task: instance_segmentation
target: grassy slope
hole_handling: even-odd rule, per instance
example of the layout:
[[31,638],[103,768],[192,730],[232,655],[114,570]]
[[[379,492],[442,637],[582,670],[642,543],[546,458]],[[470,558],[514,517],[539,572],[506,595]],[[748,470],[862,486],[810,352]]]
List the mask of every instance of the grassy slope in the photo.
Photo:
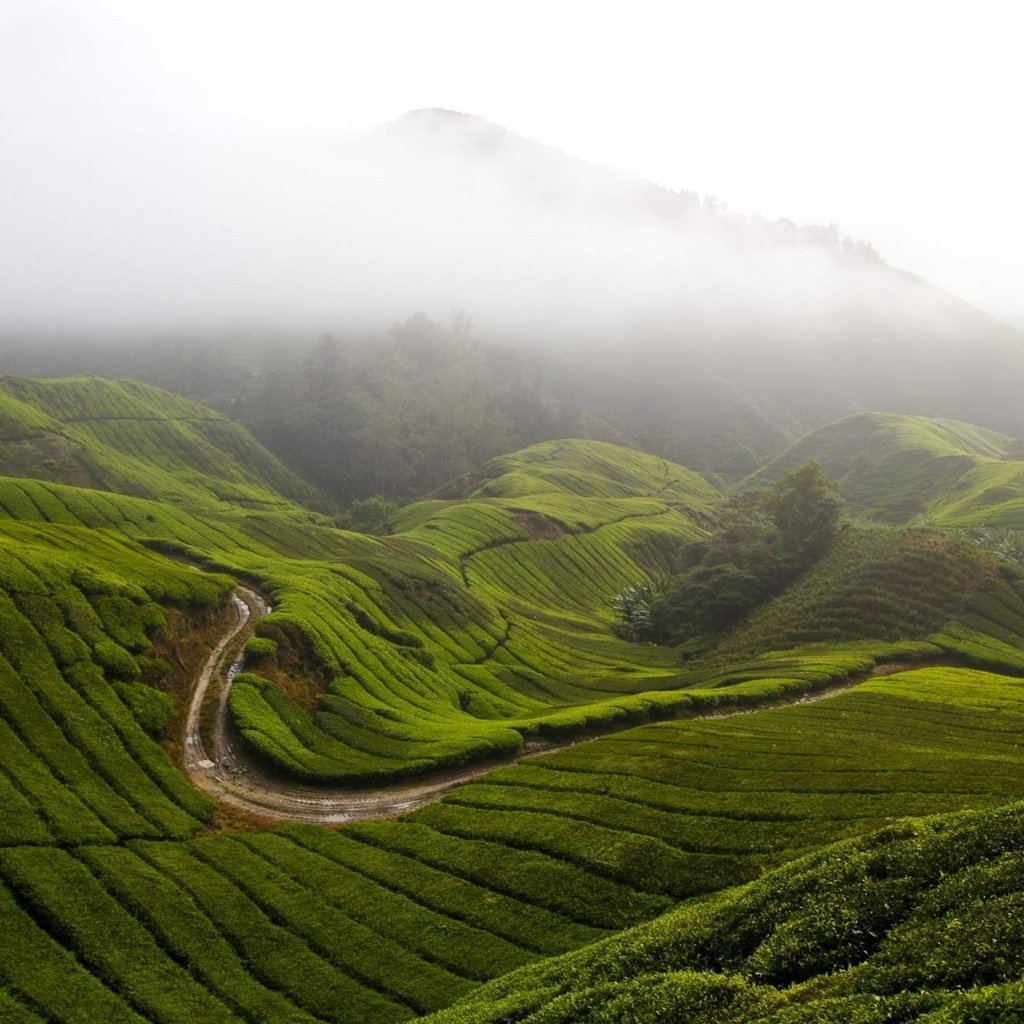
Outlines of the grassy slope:
[[474,994],[467,1002],[431,1018],[439,1024],[578,1024],[668,1020],[706,1024],[880,1024],[898,1021],[957,1022],[1012,1022],[1024,1016],[1024,947],[1020,912],[1024,899],[1021,845],[1024,840],[1024,803],[1003,809],[928,819],[911,819],[794,862],[745,887],[685,906],[657,921],[561,959],[525,969]]
[[164,501],[206,505],[213,501],[249,507],[285,507],[294,502],[320,506],[325,501],[312,486],[299,479],[231,420],[202,406],[159,389],[135,382],[115,382],[93,377],[36,380],[0,376],[0,474],[55,481]]
[[[788,643],[840,638],[863,641],[854,651],[796,651],[784,657],[770,656],[769,636],[780,624],[769,616],[760,642],[739,640],[737,650],[745,659],[706,669],[680,666],[670,651],[620,643],[609,633],[608,597],[624,584],[658,567],[667,545],[694,532],[681,510],[706,515],[707,486],[662,462],[600,444],[548,443],[493,462],[477,479],[462,482],[463,497],[427,501],[403,510],[377,552],[347,553],[348,568],[326,580],[317,568],[305,568],[301,586],[278,565],[273,577],[276,612],[265,628],[272,633],[279,615],[312,632],[332,678],[310,718],[270,684],[247,678],[237,688],[232,707],[247,737],[278,764],[300,776],[339,779],[407,772],[516,748],[525,734],[557,734],[673,711],[747,702],[794,689],[828,685],[891,655],[888,642],[923,637],[962,611],[965,587],[1006,595],[989,562],[968,550],[912,534],[852,535],[825,569],[787,599]],[[354,623],[338,609],[331,622],[320,611],[340,590],[339,573],[352,588],[343,597]],[[821,621],[813,629],[807,615],[807,602],[819,608]],[[822,605],[821,590],[832,592],[832,608]],[[412,559],[429,554],[431,570]],[[855,580],[837,589],[836,578]]]
[[1020,476],[1020,496],[1024,499],[1024,464],[1007,459],[1013,441],[1004,435],[965,423],[888,413],[860,413],[813,431],[748,479],[751,484],[771,483],[786,469],[792,469],[808,459],[817,459],[826,474],[837,480],[854,513],[883,522],[904,522],[977,492],[990,477],[1015,481]]
[[45,531],[30,524],[6,523],[0,529],[0,677],[0,729],[3,733],[4,832],[7,843],[60,843],[116,841],[132,837],[185,837],[193,834],[212,809],[208,800],[186,784],[145,732],[143,726],[159,723],[172,706],[140,681],[140,658],[150,649],[149,635],[163,624],[162,603],[185,605],[220,603],[232,584],[227,578],[196,574],[115,535],[59,526]]
[[[1,906],[8,938],[0,973],[19,1002],[55,1019],[196,1019],[384,1021],[402,1019],[445,1006],[487,978],[668,910],[679,897],[714,891],[833,840],[866,832],[905,814],[990,806],[1024,796],[1015,741],[1024,722],[1021,683],[976,671],[925,669],[880,680],[832,701],[714,722],[664,722],[579,746],[558,755],[505,770],[399,822],[366,824],[336,832],[308,827],[158,842],[127,830],[118,843],[84,830],[55,843],[35,834],[0,844]],[[73,993],[79,1016],[66,1005]]]
[[[984,596],[930,643],[879,640],[793,651],[747,652],[741,660],[682,670],[657,652],[608,639],[603,589],[640,568],[657,566],[666,542],[695,533],[714,495],[700,480],[676,468],[607,446],[573,444],[533,448],[492,464],[461,501],[440,500],[404,510],[389,539],[344,534],[288,504],[256,516],[210,503],[199,516],[155,502],[29,481],[0,481],[5,627],[2,724],[10,733],[0,774],[10,808],[0,837],[1,1011],[19,1020],[396,1021],[444,1007],[487,978],[655,916],[682,896],[711,892],[836,839],[861,834],[902,815],[997,805],[1023,796],[1015,745],[1022,723],[1021,684],[986,672],[932,668],[882,679],[829,702],[712,722],[664,721],[503,770],[399,822],[366,824],[339,831],[293,828],[191,838],[209,811],[137,725],[132,678],[163,601],[214,601],[226,584],[175,565],[124,537],[159,538],[263,580],[276,601],[272,630],[301,629],[324,666],[345,659],[347,696],[358,695],[367,714],[342,730],[346,755],[392,728],[397,764],[436,730],[451,750],[452,723],[468,717],[489,741],[497,729],[568,726],[656,703],[738,701],[865,672],[875,661],[960,653],[980,664],[1020,673],[1024,606],[993,577],[968,564]],[[343,699],[338,710],[353,717],[356,701]]]
[[47,483],[13,479],[0,482],[0,516],[74,526],[107,527],[254,578],[272,598],[275,610],[261,628],[303,655],[320,687],[311,716],[275,686],[248,676],[236,689],[232,706],[244,735],[265,755],[298,776],[331,779],[373,778],[423,770],[517,747],[524,733],[576,727],[645,710],[645,691],[677,688],[682,675],[670,651],[636,649],[610,635],[609,597],[627,583],[664,565],[664,552],[681,539],[696,536],[716,492],[695,475],[659,460],[607,446],[572,441],[560,446],[542,445],[493,466],[476,494],[461,502],[431,502],[404,510],[394,536],[378,539],[336,530],[313,514],[287,503],[260,513],[212,501],[183,508]]
[[933,530],[849,525],[823,560],[781,595],[763,604],[717,646],[716,661],[817,642],[923,638],[934,633],[952,619],[962,620],[972,606],[989,598],[1017,605],[1012,583],[1015,578],[1008,566],[997,570],[992,559],[971,543]]

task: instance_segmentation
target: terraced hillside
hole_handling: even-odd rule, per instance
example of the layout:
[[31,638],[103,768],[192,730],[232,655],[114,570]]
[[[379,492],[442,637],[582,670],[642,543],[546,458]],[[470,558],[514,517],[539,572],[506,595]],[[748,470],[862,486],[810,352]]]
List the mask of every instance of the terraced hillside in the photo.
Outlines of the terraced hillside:
[[302,779],[351,782],[427,771],[477,758],[510,753],[530,735],[557,732],[642,713],[653,703],[686,703],[687,697],[644,692],[674,690],[680,685],[680,667],[671,651],[631,646],[611,634],[610,594],[664,565],[667,552],[681,540],[699,535],[717,493],[699,477],[663,461],[605,445],[568,441],[541,445],[494,463],[466,498],[421,503],[404,509],[390,537],[374,538],[332,529],[325,520],[293,505],[258,513],[210,502],[191,511],[110,494],[14,479],[0,483],[0,509],[13,518],[117,529],[132,537],[257,581],[275,608],[259,627],[278,654],[253,665],[232,691],[232,709],[238,729],[250,746],[279,769]]
[[[561,441],[498,459],[442,496],[402,509],[385,538],[347,533],[281,495],[252,509],[219,498],[216,483],[175,504],[41,480],[0,479],[0,789],[0,1017],[14,1021],[403,1021],[451,1007],[452,1020],[603,1019],[594,992],[643,1021],[662,1011],[601,959],[656,976],[646,997],[700,1020],[753,1007],[780,1020],[853,1020],[862,1004],[880,1020],[940,1006],[956,986],[1018,978],[1013,885],[1014,801],[1024,799],[1018,744],[1024,722],[1024,600],[1015,574],[979,552],[912,532],[869,532],[806,585],[843,575],[843,559],[867,555],[877,606],[858,631],[838,635],[831,612],[796,588],[771,611],[777,624],[811,621],[820,634],[770,644],[766,625],[700,663],[680,664],[671,650],[622,642],[611,633],[610,594],[665,565],[675,544],[700,535],[713,518],[717,493],[683,468],[607,445]],[[189,786],[175,764],[187,681],[230,629],[231,576],[258,587],[272,603],[233,699],[237,724],[278,774],[367,785],[512,752],[534,742],[582,740],[608,727],[644,723],[504,767],[399,820],[358,822],[340,829],[240,817]],[[988,943],[950,970],[908,938],[931,914]],[[931,587],[915,608],[883,567],[896,561]],[[973,810],[987,817],[944,825],[901,823],[904,816]],[[570,962],[588,992],[569,994],[563,962],[529,966],[598,941]],[[816,917],[802,895],[824,892],[848,902]],[[523,966],[529,971],[482,990],[480,984]],[[611,945],[620,930],[672,914]],[[852,609],[854,588],[837,596],[837,609]],[[960,859],[940,844],[956,835]]]
[[188,786],[145,733],[159,731],[173,712],[173,699],[141,681],[150,644],[148,634],[165,622],[160,602],[195,605],[219,604],[232,585],[226,577],[197,574],[111,534],[60,528],[43,531],[29,524],[6,523],[0,532],[3,591],[0,595],[0,673],[3,679],[0,730],[3,736],[4,833],[8,844],[115,842],[131,837],[185,837],[193,834],[211,811],[208,800]]
[[40,479],[172,502],[207,504],[212,500],[247,507],[277,507],[296,502],[319,507],[325,502],[315,489],[286,468],[235,423],[207,408],[154,387],[131,381],[115,382],[93,377],[40,380],[0,376],[0,475]]
[[1024,958],[1021,928],[1024,803],[1003,809],[923,819],[907,818],[874,834],[814,853],[739,889],[687,905],[656,921],[576,953],[520,971],[484,988],[459,1005],[429,1018],[435,1024],[610,1024],[667,1020],[721,1024],[882,1024],[886,1022],[1015,1022],[1024,1017]]
[[[1024,795],[1017,754],[1024,690],[1018,681],[971,670],[925,669],[884,677],[829,701],[716,721],[663,723],[625,732],[510,768],[398,822],[367,823],[337,831],[295,826],[193,838],[210,809],[203,799],[168,778],[170,766],[132,724],[118,683],[94,679],[88,697],[123,736],[121,760],[104,732],[85,754],[97,762],[76,769],[50,733],[69,731],[83,672],[40,672],[54,658],[55,642],[28,625],[14,632],[7,623],[5,657],[31,650],[38,667],[26,673],[36,694],[14,691],[4,711],[27,751],[22,764],[5,760],[4,771],[26,812],[6,819],[0,862],[5,941],[0,970],[13,1020],[400,1020],[447,1005],[480,982],[549,953],[570,949],[668,909],[681,897],[718,890],[835,839],[864,832],[908,813],[991,806]],[[176,805],[142,787],[133,760],[176,798]],[[224,585],[182,568],[180,585]],[[122,776],[122,805],[97,783]],[[843,652],[819,653],[819,670],[835,670]],[[62,578],[27,577],[22,587],[59,587]],[[121,541],[139,562],[136,585],[150,556]],[[919,643],[889,656],[935,653]],[[847,650],[847,670],[872,660]]]
[[[735,657],[811,643],[878,639],[919,638],[933,635],[950,621],[972,621],[975,609],[1006,602],[1015,605],[1016,570],[1004,565],[1000,577],[993,574],[991,557],[981,548],[955,533],[941,533],[931,529],[881,527],[849,524],[823,559],[784,593],[756,609],[718,645],[718,657]],[[995,626],[988,622],[984,628],[990,632]]]
[[1011,438],[986,429],[954,421],[885,413],[860,413],[813,431],[752,476],[748,482],[759,484],[777,479],[784,469],[791,469],[812,458],[820,463],[825,473],[839,482],[844,497],[857,514],[882,522],[907,522],[920,517],[941,525],[974,525],[990,519],[1004,525],[1024,521],[1024,465],[1018,445]]

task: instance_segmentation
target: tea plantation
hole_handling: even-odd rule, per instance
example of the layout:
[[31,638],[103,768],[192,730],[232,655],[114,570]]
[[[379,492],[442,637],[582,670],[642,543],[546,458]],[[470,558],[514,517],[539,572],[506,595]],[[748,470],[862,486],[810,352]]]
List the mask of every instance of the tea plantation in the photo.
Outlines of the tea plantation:
[[[438,1021],[767,1021],[1012,1020],[1021,1007],[1020,854],[1024,799],[1024,599],[1016,571],[966,542],[932,531],[850,527],[818,566],[696,661],[615,636],[610,598],[628,584],[671,570],[674,549],[711,529],[722,496],[689,470],[623,448],[583,441],[548,442],[496,460],[432,498],[401,508],[382,537],[337,530],[321,499],[227,420],[151,388],[89,379],[37,382],[2,380],[0,516],[0,1016],[4,1021],[404,1021],[436,1013]],[[186,781],[178,747],[189,679],[228,625],[229,595],[241,578],[271,601],[230,699],[235,730],[272,781],[386,785],[489,758],[504,765],[412,814],[332,828],[232,815]]]
[[839,482],[844,496],[857,515],[887,523],[919,522],[948,527],[995,526],[1020,528],[1024,521],[1024,454],[1018,441],[993,431],[962,422],[888,413],[859,413],[812,432],[746,480],[746,485],[769,482],[808,459],[818,460],[826,474]]

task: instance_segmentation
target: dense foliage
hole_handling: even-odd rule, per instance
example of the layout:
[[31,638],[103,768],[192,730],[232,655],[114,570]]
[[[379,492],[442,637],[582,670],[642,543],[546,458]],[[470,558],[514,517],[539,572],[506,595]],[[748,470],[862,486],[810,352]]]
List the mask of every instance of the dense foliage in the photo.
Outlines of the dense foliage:
[[772,595],[780,592],[825,554],[837,534],[843,505],[834,486],[822,473],[818,464],[812,461],[786,473],[772,489],[745,490],[730,500],[720,514],[720,526],[711,536],[685,545],[675,556],[683,571],[652,583],[631,584],[613,598],[612,606],[620,615],[619,631],[629,639],[682,645],[688,653],[708,645],[711,636],[730,627]]
[[587,428],[577,415],[544,393],[537,361],[501,348],[482,346],[474,340],[469,317],[457,311],[446,328],[420,314],[394,326],[383,344],[363,345],[325,334],[302,363],[287,371],[279,367],[256,382],[231,405],[232,414],[246,422],[257,436],[290,465],[333,495],[343,499],[410,497],[432,489],[494,457],[541,439],[586,434]]

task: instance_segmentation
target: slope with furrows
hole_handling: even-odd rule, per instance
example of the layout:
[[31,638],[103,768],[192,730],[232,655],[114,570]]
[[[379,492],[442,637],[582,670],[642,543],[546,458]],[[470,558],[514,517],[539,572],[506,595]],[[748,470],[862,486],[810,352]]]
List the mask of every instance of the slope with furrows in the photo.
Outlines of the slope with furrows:
[[716,658],[735,658],[806,643],[866,640],[870,638],[897,640],[929,637],[950,621],[969,621],[975,608],[987,603],[1010,605],[1018,616],[1024,609],[1019,594],[1019,573],[1007,565],[999,565],[976,545],[957,536],[918,527],[888,527],[849,524],[821,561],[780,595],[758,607],[716,647]]
[[[260,629],[283,646],[288,662],[300,661],[313,693],[301,707],[277,684],[251,672],[241,678],[231,697],[239,732],[261,756],[293,775],[306,779],[365,780],[422,772],[519,748],[526,733],[585,726],[595,720],[644,712],[645,701],[628,695],[678,686],[679,670],[670,651],[637,651],[611,634],[609,596],[638,576],[659,570],[672,546],[699,533],[717,493],[696,475],[658,459],[606,445],[572,441],[537,446],[487,468],[488,481],[470,499],[407,507],[389,537],[375,538],[333,529],[327,520],[285,502],[255,511],[226,502],[182,507],[51,483],[10,478],[0,481],[0,515],[17,520],[116,529],[150,545],[241,574],[259,583],[275,607]],[[276,679],[289,666],[253,665]]]
[[893,1021],[938,1023],[1017,1021],[1024,1012],[1021,845],[1024,834],[1024,803],[1002,809],[922,819],[906,818],[871,835],[805,857],[739,889],[687,905],[651,923],[562,958],[528,967],[476,992],[464,1002],[429,1019],[437,1024],[614,1024],[672,1019],[727,1024],[882,1024]]
[[776,480],[782,471],[813,458],[840,484],[844,496],[857,515],[888,523],[914,522],[945,528],[997,527],[1018,530],[1024,527],[1024,463],[1019,440],[968,424],[887,413],[861,413],[813,431],[752,476],[743,485],[759,485]]
[[673,545],[700,532],[717,492],[694,474],[650,456],[590,441],[548,442],[491,462],[475,480],[461,483],[466,497],[433,500],[403,508],[391,523],[393,533],[326,573],[318,566],[303,567],[301,581],[283,566],[264,577],[276,609],[260,628],[269,635],[283,618],[299,624],[330,680],[311,717],[273,685],[248,675],[232,690],[232,710],[243,735],[263,756],[298,777],[338,781],[406,774],[516,750],[527,733],[586,726],[604,718],[643,712],[643,691],[679,686],[680,672],[670,651],[639,651],[612,635],[609,597],[638,576],[658,571]]
[[[695,475],[632,451],[569,441],[536,447],[495,462],[457,490],[402,510],[386,538],[332,529],[326,520],[284,501],[257,514],[231,504],[197,510],[100,491],[16,478],[0,480],[0,1016],[25,1021],[402,1021],[469,999],[450,1011],[451,1021],[655,1018],[690,1011],[724,1020],[883,1020],[910,1008],[1012,998],[1012,989],[959,993],[957,987],[1007,984],[1018,969],[1015,811],[1000,808],[1024,797],[1018,739],[1024,729],[1024,602],[1015,576],[995,561],[924,533],[871,532],[866,579],[880,592],[877,612],[837,635],[821,603],[796,593],[781,624],[804,619],[821,630],[809,647],[768,641],[772,627],[703,663],[680,665],[671,650],[624,643],[610,632],[608,595],[625,582],[659,571],[676,543],[701,534],[717,494]],[[709,720],[663,719],[500,769],[399,820],[336,828],[234,821],[186,784],[154,740],[171,708],[150,677],[157,667],[152,647],[171,612],[217,607],[231,587],[225,575],[202,573],[157,551],[221,566],[264,590],[275,608],[260,631],[278,644],[275,664],[253,660],[238,717],[274,714],[283,756],[296,757],[296,774],[391,776],[522,744],[524,737],[580,738],[580,729],[641,721],[644,715],[750,710]],[[902,577],[945,583],[909,611]],[[974,810],[947,825],[904,821],[910,815]],[[536,963],[604,939],[568,964],[582,991],[574,991],[563,961]],[[619,938],[613,935],[689,901],[672,915]],[[290,673],[308,672],[313,692],[292,688]],[[857,587],[838,592],[841,617]]]
[[320,507],[325,501],[313,487],[289,471],[242,428],[225,417],[195,403],[156,388],[133,381],[115,382],[93,377],[40,380],[0,376],[0,474],[48,480],[141,497],[199,505],[228,502],[249,507],[284,507],[293,502]]
[[0,905],[11,947],[0,966],[10,997],[42,1019],[86,1020],[68,1007],[73,995],[80,1013],[126,1020],[254,1020],[397,1021],[442,1008],[493,976],[649,918],[686,896],[720,889],[838,838],[862,834],[904,815],[997,805],[1023,795],[1015,747],[1024,716],[1020,682],[967,670],[921,670],[878,680],[832,701],[712,722],[665,723],[620,734],[502,772],[400,822],[366,823],[337,832],[305,826],[163,842],[145,838],[52,845],[36,840],[0,847]]
[[[972,491],[975,474],[1010,458],[1012,438],[966,423],[915,416],[873,412],[853,415],[811,432],[748,479],[747,483],[758,485],[776,481],[785,469],[792,469],[811,458],[818,461],[826,475],[838,481],[845,499],[857,514],[884,522],[905,522],[931,510],[934,503],[941,505],[960,492]],[[1024,467],[1009,461],[1006,466],[1016,465],[1019,472]]]

